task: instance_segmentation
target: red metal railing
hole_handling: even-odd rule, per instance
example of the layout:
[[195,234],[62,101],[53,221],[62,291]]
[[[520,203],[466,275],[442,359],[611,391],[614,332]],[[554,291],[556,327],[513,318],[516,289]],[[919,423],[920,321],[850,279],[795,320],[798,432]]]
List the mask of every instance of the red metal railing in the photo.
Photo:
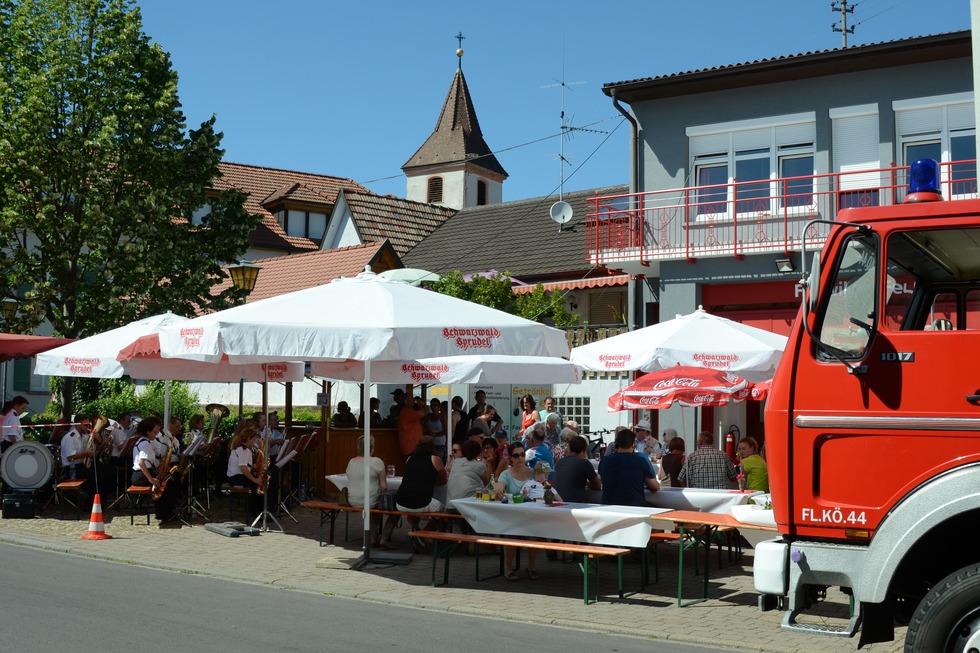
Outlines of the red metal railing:
[[[616,263],[661,260],[694,260],[701,257],[733,256],[739,258],[749,254],[800,251],[803,241],[803,229],[808,221],[816,218],[835,220],[839,209],[901,203],[906,193],[908,166],[887,168],[724,184],[590,198],[593,207],[586,219],[587,239],[586,254],[590,263],[615,267]],[[977,198],[976,161],[940,163],[943,196],[948,199]],[[817,225],[806,233],[807,247],[820,246],[827,236],[826,225]]]

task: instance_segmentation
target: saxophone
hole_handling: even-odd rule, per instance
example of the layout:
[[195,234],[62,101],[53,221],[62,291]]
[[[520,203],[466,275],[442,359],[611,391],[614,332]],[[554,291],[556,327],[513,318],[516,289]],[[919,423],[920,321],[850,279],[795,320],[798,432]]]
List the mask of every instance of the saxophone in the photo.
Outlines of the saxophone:
[[264,494],[266,489],[267,477],[266,473],[268,456],[267,454],[268,444],[268,437],[262,439],[262,444],[255,454],[254,467],[255,473],[259,481],[256,492],[260,495]]
[[172,436],[168,436],[170,444],[165,455],[159,464],[158,474],[154,484],[153,499],[159,499],[162,495],[168,481],[177,469],[179,465],[170,466],[170,461],[174,448],[175,440]]

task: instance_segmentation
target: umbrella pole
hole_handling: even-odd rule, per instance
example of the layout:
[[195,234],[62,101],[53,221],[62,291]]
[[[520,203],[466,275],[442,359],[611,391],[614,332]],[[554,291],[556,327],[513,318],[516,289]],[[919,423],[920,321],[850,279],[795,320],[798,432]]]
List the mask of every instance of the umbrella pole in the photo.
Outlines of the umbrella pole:
[[[269,467],[271,463],[269,453],[269,443],[270,431],[268,425],[268,396],[267,385],[268,381],[267,364],[263,364],[264,379],[262,396],[263,398],[263,411],[266,416],[266,426],[262,434],[263,445],[263,450],[265,454],[265,468],[264,472],[268,478]],[[268,509],[269,488],[267,486],[263,495],[263,512],[250,524],[254,529],[261,520],[261,524],[260,531],[267,532],[270,530],[268,524],[268,518],[272,520],[278,528],[275,532],[284,533],[282,525]]]
[[[369,415],[366,414],[364,422],[364,458],[365,464],[363,493],[364,499],[363,520],[364,526],[362,547],[363,553],[361,560],[355,565],[353,569],[361,569],[368,564],[408,564],[412,561],[413,554],[387,551],[372,553],[371,548],[372,532],[371,534],[370,505],[368,500],[370,496],[370,451],[371,427]],[[370,393],[371,379],[370,361],[365,361],[364,382],[362,393],[362,405],[370,409]]]

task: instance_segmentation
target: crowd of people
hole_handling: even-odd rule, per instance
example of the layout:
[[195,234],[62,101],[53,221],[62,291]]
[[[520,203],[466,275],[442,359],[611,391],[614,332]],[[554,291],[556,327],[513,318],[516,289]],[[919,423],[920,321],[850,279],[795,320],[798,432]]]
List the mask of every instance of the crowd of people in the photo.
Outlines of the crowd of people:
[[[664,429],[660,439],[653,435],[650,420],[640,419],[632,429],[621,427],[599,461],[589,460],[590,442],[580,434],[576,422],[563,419],[553,397],[546,397],[540,410],[532,395],[521,396],[515,416],[520,418],[520,433],[512,438],[504,428],[502,416],[486,400],[486,392],[477,389],[471,409],[465,412],[463,397],[455,396],[446,404],[434,398],[427,403],[399,388],[392,393],[396,405],[385,423],[397,428],[401,453],[405,456],[403,477],[394,499],[399,512],[437,513],[452,510],[451,501],[480,495],[492,484],[493,499],[502,500],[519,495],[531,500],[542,498],[546,489],[559,501],[586,502],[590,492],[601,493],[602,504],[637,506],[647,505],[647,493],[660,491],[661,486],[726,489],[741,487],[768,492],[766,464],[753,437],[744,438],[739,442],[737,464],[715,446],[712,433],[702,431],[697,438],[697,448],[688,455],[684,440],[671,428]],[[376,506],[380,496],[387,491],[386,464],[374,456],[363,457],[363,436],[347,468],[351,505],[364,506],[363,479],[369,473],[369,505]],[[390,515],[375,537],[377,547],[396,548],[392,538],[400,516]],[[521,577],[511,568],[515,549],[508,547],[505,551],[506,579],[517,581]],[[525,576],[538,579],[535,551],[528,551]],[[436,488],[445,485],[446,503],[436,498]],[[410,516],[410,529],[428,528]],[[416,551],[424,542],[409,542]]]
[[[167,425],[156,412],[143,417],[138,411],[127,410],[110,419],[100,414],[78,414],[68,423],[56,426],[47,444],[56,463],[52,482],[80,481],[76,494],[79,505],[90,505],[97,493],[107,501],[120,496],[131,486],[152,488],[154,512],[160,523],[172,522],[200,495],[219,496],[227,493],[224,488],[238,486],[249,489],[245,510],[248,518],[259,516],[264,501],[260,495],[268,491],[271,505],[278,505],[282,469],[274,464],[286,443],[275,412],[269,414],[259,411],[240,421],[231,440],[221,440],[215,429],[205,434],[205,414],[195,414],[189,418],[187,431],[180,417],[170,416]],[[19,418],[27,410],[28,400],[16,395],[0,409],[0,450],[6,451],[25,437]]]

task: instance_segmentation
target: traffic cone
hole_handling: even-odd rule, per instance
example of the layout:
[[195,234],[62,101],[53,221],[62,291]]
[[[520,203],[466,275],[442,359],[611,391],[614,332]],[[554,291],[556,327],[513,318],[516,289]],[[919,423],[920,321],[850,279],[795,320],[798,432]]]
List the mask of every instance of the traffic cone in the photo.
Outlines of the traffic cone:
[[89,529],[86,534],[81,536],[81,539],[102,540],[113,538],[106,534],[104,530],[104,524],[100,498],[100,494],[95,494],[90,521]]

